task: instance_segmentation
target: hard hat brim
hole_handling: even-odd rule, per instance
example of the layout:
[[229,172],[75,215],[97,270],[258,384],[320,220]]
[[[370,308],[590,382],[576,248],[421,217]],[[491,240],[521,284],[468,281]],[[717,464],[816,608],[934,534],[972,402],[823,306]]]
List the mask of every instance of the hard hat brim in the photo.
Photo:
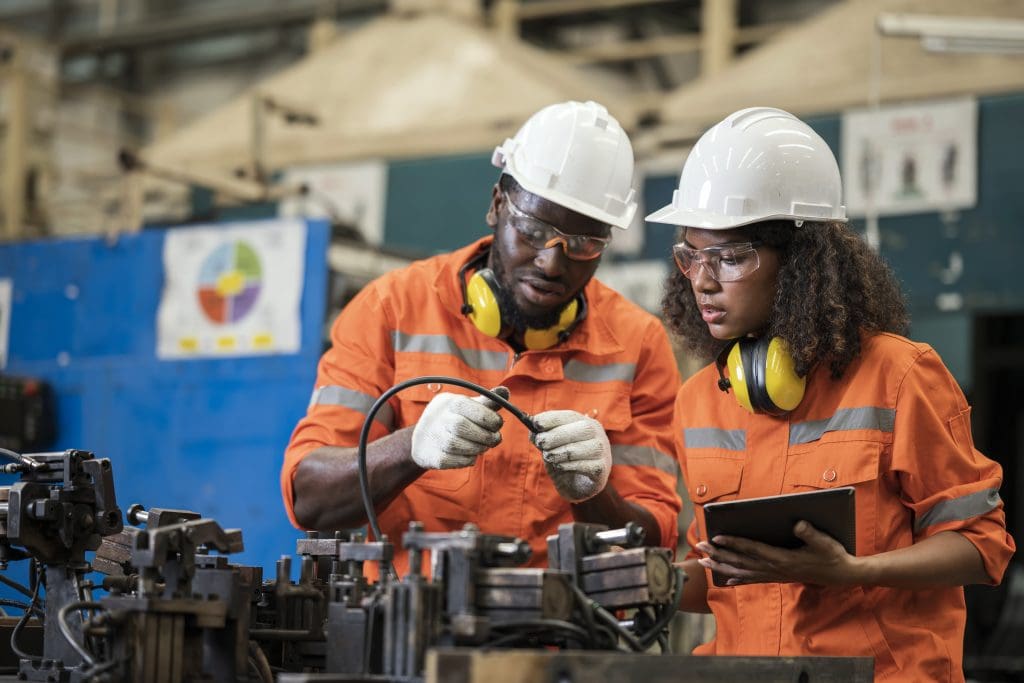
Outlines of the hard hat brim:
[[831,222],[846,222],[845,207],[841,207],[840,215],[828,217],[807,215],[779,214],[735,216],[726,216],[716,213],[681,209],[671,204],[644,217],[646,222],[714,230],[722,230],[740,227],[760,222],[775,220]]

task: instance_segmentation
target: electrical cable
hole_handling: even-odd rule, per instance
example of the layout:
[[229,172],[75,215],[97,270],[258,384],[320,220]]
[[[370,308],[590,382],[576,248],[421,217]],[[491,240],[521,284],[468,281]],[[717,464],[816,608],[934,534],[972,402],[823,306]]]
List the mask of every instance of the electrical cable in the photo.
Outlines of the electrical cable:
[[[369,525],[376,541],[380,541],[382,536],[370,492],[366,459],[366,451],[369,433],[375,415],[391,397],[400,391],[417,385],[433,383],[454,385],[473,391],[490,399],[510,412],[532,432],[536,433],[538,429],[529,415],[515,406],[501,395],[474,383],[459,378],[444,376],[424,376],[404,381],[391,387],[378,398],[368,411],[360,433],[357,454],[360,489]],[[389,572],[393,569],[389,566]]]
[[[28,621],[33,610],[25,610],[25,611],[19,619],[11,633],[10,642],[11,650],[21,659],[33,660],[37,658],[19,649],[17,642],[18,636]],[[37,580],[34,583],[34,588],[29,605],[31,606],[35,605],[38,597],[38,593],[41,582]],[[32,578],[38,569],[36,561],[33,557],[30,562],[30,578]]]
[[94,669],[98,666],[97,662],[75,638],[67,621],[67,616],[70,611],[86,609],[105,609],[100,603],[96,602],[82,601],[78,601],[62,606],[58,612],[57,616],[58,626],[61,634],[72,648],[82,657],[83,661],[87,664],[89,669]]
[[26,603],[12,599],[0,598],[0,606],[17,608],[23,610],[29,610],[36,614],[36,616],[40,616],[42,612],[39,608],[30,603]]
[[636,637],[636,636],[620,625],[616,617],[587,595],[577,585],[570,585],[582,609],[591,609],[593,614],[623,640],[634,652],[640,652],[646,649]]
[[3,574],[0,574],[0,582],[18,591],[27,597],[31,598],[33,595],[33,591]]
[[491,631],[501,631],[507,629],[515,630],[517,632],[504,635],[483,645],[485,647],[502,647],[508,643],[530,637],[534,637],[543,632],[561,632],[576,638],[582,643],[588,642],[589,635],[585,629],[573,623],[552,619],[538,619],[503,622],[491,625]]
[[14,461],[16,465],[3,467],[5,472],[10,473],[21,471],[34,471],[44,466],[42,463],[15,451],[0,447],[0,454]]
[[672,600],[668,605],[666,605],[663,612],[646,633],[639,637],[640,643],[644,646],[644,650],[648,649],[659,637],[662,632],[668,625],[678,609],[678,606],[681,600],[683,591],[683,585],[686,579],[685,573],[680,567],[676,567],[676,584]]

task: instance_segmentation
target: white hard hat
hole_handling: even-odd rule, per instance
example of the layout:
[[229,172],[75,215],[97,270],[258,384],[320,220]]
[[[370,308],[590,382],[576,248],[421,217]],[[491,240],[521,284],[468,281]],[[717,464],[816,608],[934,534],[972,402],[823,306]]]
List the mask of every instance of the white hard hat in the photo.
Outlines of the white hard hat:
[[632,186],[634,161],[631,143],[616,119],[610,115],[604,106],[592,101],[584,102],[570,101],[545,107],[529,118],[512,139],[508,139],[494,150],[492,163],[509,175],[526,191],[596,220],[624,229],[628,228],[637,209],[636,194]]
[[733,113],[702,135],[686,160],[671,204],[647,216],[646,221],[707,229],[726,229],[772,219],[823,221],[846,221],[846,208],[841,204],[842,184],[836,159],[825,141],[805,123],[789,113],[775,108],[755,107]]

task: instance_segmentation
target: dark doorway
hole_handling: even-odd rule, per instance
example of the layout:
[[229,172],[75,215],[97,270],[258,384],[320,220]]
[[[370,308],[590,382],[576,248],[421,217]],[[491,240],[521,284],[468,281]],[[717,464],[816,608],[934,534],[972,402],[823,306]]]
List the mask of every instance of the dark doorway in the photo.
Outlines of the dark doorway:
[[[973,406],[972,427],[976,446],[979,450],[1000,463],[1003,468],[1004,481],[1001,493],[1006,508],[1008,529],[1019,544],[1024,538],[1024,482],[1021,477],[1021,462],[1024,457],[1024,315],[980,315],[974,319],[973,386],[969,396]],[[1015,557],[1001,587],[971,586],[967,588],[968,620],[965,642],[965,668],[969,679],[988,682],[1017,681],[1024,679],[1024,659],[1020,646],[1024,639],[1024,564]]]

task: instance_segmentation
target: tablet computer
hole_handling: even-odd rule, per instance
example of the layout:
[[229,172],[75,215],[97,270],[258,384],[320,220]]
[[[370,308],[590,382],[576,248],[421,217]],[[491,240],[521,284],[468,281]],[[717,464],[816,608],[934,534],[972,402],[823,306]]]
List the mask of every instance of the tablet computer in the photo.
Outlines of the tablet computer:
[[[804,543],[791,531],[798,521],[805,520],[821,531],[830,535],[842,544],[848,553],[856,555],[855,491],[848,486],[807,492],[713,503],[709,503],[703,506],[708,541],[719,534],[747,538],[771,545],[790,549],[801,547]],[[724,586],[727,579],[713,572],[714,586]]]

